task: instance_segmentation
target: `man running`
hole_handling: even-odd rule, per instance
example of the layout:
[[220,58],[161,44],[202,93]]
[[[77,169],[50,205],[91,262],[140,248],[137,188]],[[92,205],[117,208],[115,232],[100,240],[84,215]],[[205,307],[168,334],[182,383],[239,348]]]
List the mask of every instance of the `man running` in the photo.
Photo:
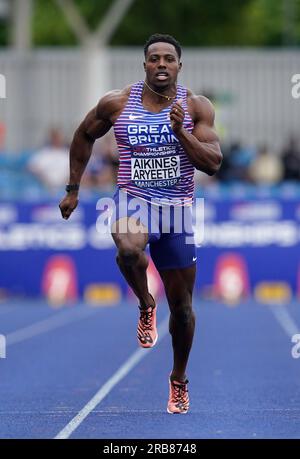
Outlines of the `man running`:
[[[173,368],[169,377],[169,398],[167,409],[169,413],[187,413],[189,406],[188,384],[186,369],[194,335],[195,317],[192,307],[192,297],[196,271],[196,255],[191,222],[191,206],[193,201],[194,185],[193,177],[195,168],[211,175],[217,172],[223,159],[214,126],[214,110],[209,100],[202,96],[197,96],[176,82],[182,66],[181,60],[181,46],[171,35],[155,34],[150,37],[144,46],[144,61],[145,79],[122,89],[108,92],[87,115],[76,131],[70,149],[70,180],[66,188],[67,196],[59,203],[63,218],[68,219],[78,204],[78,193],[80,181],[91,154],[93,143],[108,132],[113,125],[120,156],[117,191],[114,197],[115,211],[112,220],[112,235],[117,248],[117,262],[122,273],[138,299],[140,312],[138,327],[138,341],[141,347],[153,347],[157,340],[155,300],[149,292],[146,273],[148,259],[144,251],[149,242],[151,256],[163,282],[170,311],[169,331],[172,337],[173,357]],[[163,216],[169,211],[169,226],[166,231]],[[179,216],[182,226],[179,231],[175,229]],[[137,202],[139,209],[138,219],[134,214]]]

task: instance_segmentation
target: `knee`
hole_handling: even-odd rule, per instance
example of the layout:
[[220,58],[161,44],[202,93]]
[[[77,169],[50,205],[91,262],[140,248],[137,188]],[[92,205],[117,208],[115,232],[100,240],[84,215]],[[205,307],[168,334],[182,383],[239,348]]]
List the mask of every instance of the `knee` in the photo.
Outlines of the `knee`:
[[184,304],[177,304],[176,306],[170,307],[172,318],[177,322],[179,322],[184,325],[190,323],[190,322],[195,320],[195,317],[194,312],[191,304],[182,303]]
[[118,245],[117,262],[119,263],[123,263],[127,265],[131,265],[135,263],[138,259],[141,252],[141,249],[129,242],[125,240],[121,241]]

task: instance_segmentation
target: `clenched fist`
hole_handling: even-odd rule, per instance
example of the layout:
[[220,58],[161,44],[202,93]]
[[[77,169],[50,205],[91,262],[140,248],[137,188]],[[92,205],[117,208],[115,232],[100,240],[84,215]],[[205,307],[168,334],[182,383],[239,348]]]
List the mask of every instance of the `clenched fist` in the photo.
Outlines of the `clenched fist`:
[[62,200],[59,205],[60,210],[63,218],[68,219],[77,206],[79,201],[77,193],[68,193]]
[[174,133],[179,133],[183,126],[184,116],[185,118],[185,112],[182,106],[182,99],[179,99],[178,101],[173,104],[171,108],[170,115],[171,127]]

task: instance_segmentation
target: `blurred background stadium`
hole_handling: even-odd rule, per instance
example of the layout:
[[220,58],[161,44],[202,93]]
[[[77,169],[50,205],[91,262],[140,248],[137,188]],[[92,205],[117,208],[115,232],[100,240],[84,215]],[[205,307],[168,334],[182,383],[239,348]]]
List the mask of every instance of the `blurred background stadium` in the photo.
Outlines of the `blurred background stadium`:
[[[57,306],[84,299],[91,304],[116,304],[129,293],[114,261],[115,251],[111,238],[97,233],[95,223],[99,214],[95,204],[100,197],[113,195],[118,167],[118,154],[112,132],[95,144],[92,158],[83,179],[79,207],[68,223],[61,220],[58,207],[68,176],[68,149],[74,130],[84,115],[107,90],[120,88],[143,77],[143,43],[154,32],[172,33],[183,45],[183,69],[180,75],[181,83],[213,100],[216,110],[216,124],[225,160],[220,171],[214,178],[196,172],[196,196],[205,198],[205,237],[198,254],[199,264],[195,294],[202,298],[220,298],[232,305],[250,296],[263,303],[286,302],[300,295],[300,143],[299,125],[300,105],[300,4],[299,0],[216,0],[151,0],[115,0],[0,0],[0,270],[0,298],[4,301],[18,297],[37,298],[46,297],[49,302]],[[159,295],[161,291],[155,270],[150,266],[151,287]]]
[[[273,438],[299,438],[299,365],[300,349],[299,316],[300,276],[300,0],[0,0],[0,404],[0,438]],[[143,43],[154,32],[173,34],[183,46],[181,83],[210,98],[216,108],[216,124],[224,157],[221,171],[213,177],[195,173],[196,196],[204,199],[205,229],[195,226],[198,256],[197,275],[193,305],[197,316],[195,339],[189,362],[191,413],[183,420],[165,413],[172,348],[168,331],[169,312],[157,274],[152,264],[148,267],[150,290],[158,300],[159,342],[152,352],[136,348],[136,302],[120,274],[115,261],[115,250],[111,237],[96,230],[100,211],[98,198],[113,196],[118,168],[118,156],[113,131],[97,142],[82,182],[79,207],[68,221],[62,220],[58,207],[68,178],[68,152],[74,130],[85,114],[107,90],[119,88],[143,78]]]

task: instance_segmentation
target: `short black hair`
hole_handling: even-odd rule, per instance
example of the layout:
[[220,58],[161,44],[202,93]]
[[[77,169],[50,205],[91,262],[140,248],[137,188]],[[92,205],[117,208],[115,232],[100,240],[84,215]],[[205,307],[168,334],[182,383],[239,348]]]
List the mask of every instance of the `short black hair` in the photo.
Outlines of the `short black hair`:
[[167,34],[163,34],[158,33],[151,35],[146,42],[144,46],[144,55],[146,56],[149,46],[154,43],[160,42],[164,42],[172,44],[175,48],[178,55],[179,59],[181,58],[181,48],[180,43],[172,36]]

